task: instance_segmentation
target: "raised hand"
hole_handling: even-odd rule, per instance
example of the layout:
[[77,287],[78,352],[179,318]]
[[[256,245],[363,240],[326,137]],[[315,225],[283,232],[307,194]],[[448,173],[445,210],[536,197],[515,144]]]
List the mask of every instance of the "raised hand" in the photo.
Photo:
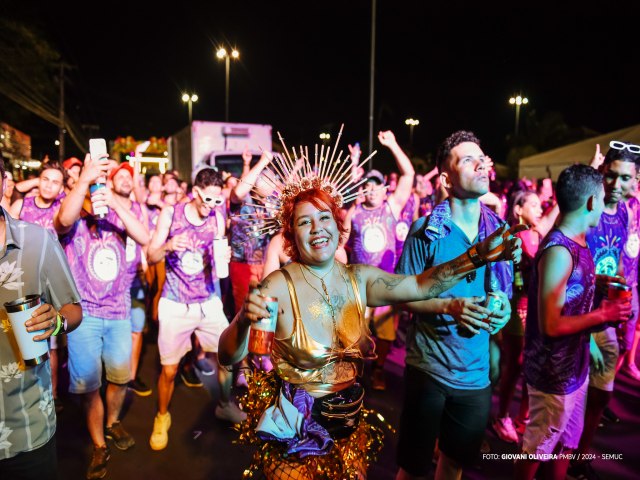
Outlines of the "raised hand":
[[604,155],[602,155],[599,144],[596,144],[596,149],[594,155],[591,160],[590,165],[592,167],[596,169],[597,169],[601,166],[604,161]]
[[378,139],[381,144],[386,147],[389,148],[397,144],[395,136],[392,131],[382,131],[378,133]]
[[508,224],[504,224],[503,227],[498,229],[483,241],[477,244],[477,251],[480,256],[487,261],[492,262],[507,260],[512,260],[516,263],[519,263],[522,255],[522,243],[520,239],[515,236],[517,233],[528,229],[527,225],[521,224],[515,225],[509,229]]
[[93,159],[90,154],[86,154],[83,168],[80,175],[80,179],[84,180],[89,184],[95,183],[99,179],[106,183],[107,174],[111,165],[107,154],[105,154],[98,159]]

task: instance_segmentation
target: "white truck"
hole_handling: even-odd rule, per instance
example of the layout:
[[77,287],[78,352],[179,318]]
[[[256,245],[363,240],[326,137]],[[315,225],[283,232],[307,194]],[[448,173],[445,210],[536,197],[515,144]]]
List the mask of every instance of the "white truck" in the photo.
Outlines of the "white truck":
[[235,176],[239,177],[242,171],[242,152],[248,147],[253,156],[252,162],[257,161],[263,150],[272,151],[272,125],[195,121],[190,125],[168,138],[169,169],[174,169],[178,171],[180,178],[193,181],[196,172],[204,166],[213,166],[222,171],[230,172]]

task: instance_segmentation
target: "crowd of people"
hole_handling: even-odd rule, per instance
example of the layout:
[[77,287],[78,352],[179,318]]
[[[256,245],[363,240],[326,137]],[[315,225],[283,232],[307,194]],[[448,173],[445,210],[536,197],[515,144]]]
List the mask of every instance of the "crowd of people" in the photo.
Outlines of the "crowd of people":
[[[49,362],[25,368],[4,315],[0,332],[0,477],[13,478],[56,478],[55,414],[63,410],[58,383],[60,350],[67,348],[70,393],[81,396],[93,449],[85,477],[104,478],[113,447],[125,451],[137,443],[123,425],[122,408],[127,389],[142,397],[151,394],[155,380],[159,405],[147,440],[153,451],[167,448],[171,425],[170,405],[177,376],[189,387],[203,386],[197,374],[217,376],[219,395],[213,415],[221,421],[243,425],[260,453],[248,470],[276,479],[363,478],[381,446],[381,431],[363,411],[366,395],[360,382],[367,363],[372,390],[386,390],[385,364],[403,326],[406,352],[403,401],[397,450],[398,480],[425,478],[436,458],[435,478],[456,479],[478,459],[488,424],[502,442],[519,443],[529,458],[516,461],[515,478],[532,479],[542,463],[549,478],[598,478],[588,462],[552,458],[552,454],[570,451],[588,453],[602,415],[616,418],[608,406],[618,371],[640,381],[635,359],[638,342],[638,267],[640,216],[637,183],[640,147],[613,139],[605,156],[597,150],[590,165],[573,165],[562,172],[554,185],[550,179],[496,182],[493,164],[472,132],[457,131],[441,142],[432,171],[419,175],[391,132],[383,131],[377,141],[392,153],[397,167],[387,177],[377,170],[364,171],[359,144],[351,145],[344,161],[334,150],[312,154],[264,153],[257,161],[245,150],[240,178],[207,166],[195,172],[188,183],[174,171],[146,177],[134,166],[103,157],[44,162],[38,177],[16,183],[4,169],[0,235],[4,237],[0,293],[3,303],[37,292],[44,302],[27,324],[29,331],[43,331],[35,340],[49,342]],[[255,356],[246,351],[251,325],[269,316],[267,297],[277,298],[279,311],[271,356]],[[161,369],[158,379],[140,379],[139,363],[147,325],[156,325]],[[235,387],[266,401],[237,403],[231,391]],[[517,384],[522,378],[522,394],[516,418],[509,416]],[[498,410],[491,413],[492,390],[498,389]]]

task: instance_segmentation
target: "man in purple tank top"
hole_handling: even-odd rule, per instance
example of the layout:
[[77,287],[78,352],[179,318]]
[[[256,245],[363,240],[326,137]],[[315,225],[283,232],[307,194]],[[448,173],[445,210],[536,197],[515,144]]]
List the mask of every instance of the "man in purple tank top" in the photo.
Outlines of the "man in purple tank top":
[[[366,176],[365,191],[365,200],[362,204],[354,206],[348,211],[344,224],[346,229],[350,232],[348,241],[351,248],[351,263],[371,265],[393,273],[398,258],[396,254],[396,238],[398,222],[402,211],[412,194],[413,181],[415,172],[410,160],[402,150],[390,130],[378,133],[380,143],[391,150],[401,174],[394,192],[387,196],[383,175],[376,170],[371,170]],[[367,316],[371,321],[376,340],[376,358],[373,371],[372,386],[374,390],[385,390],[384,364],[396,337],[395,312],[391,306],[367,309]],[[406,238],[406,230],[403,236]]]
[[56,162],[50,162],[43,165],[39,177],[36,179],[27,180],[18,184],[19,190],[22,191],[26,188],[38,188],[38,194],[17,200],[12,204],[10,213],[15,218],[39,225],[56,234],[53,222],[54,218],[57,213],[63,198],[65,179],[65,172],[61,165]]
[[[168,431],[171,425],[169,406],[180,361],[191,348],[191,334],[195,333],[203,350],[217,363],[218,342],[221,333],[228,325],[219,294],[215,289],[214,282],[215,270],[213,240],[218,234],[216,217],[210,213],[221,198],[222,179],[219,173],[211,168],[203,168],[196,176],[193,189],[194,195],[190,202],[163,207],[148,252],[149,264],[158,263],[164,259],[166,264],[166,277],[158,309],[159,324],[158,345],[162,369],[158,382],[158,410],[150,440],[152,450],[162,450],[168,445]],[[224,368],[217,367],[220,389],[220,398],[215,413],[216,417],[236,423],[242,422],[247,416],[230,400],[231,374]],[[228,251],[222,255],[229,255]]]
[[[89,187],[99,179],[105,184],[111,166],[106,156],[96,159],[87,154],[83,169],[74,187],[62,203],[54,224],[82,297],[83,321],[80,327],[68,336],[70,392],[84,395],[87,425],[94,447],[92,458],[87,474],[88,479],[104,477],[110,453],[104,438],[112,440],[116,448],[125,451],[135,444],[133,437],[125,431],[120,423],[119,418],[130,376],[131,338],[131,304],[130,291],[132,276],[127,272],[126,251],[127,236],[143,247],[149,243],[149,234],[145,223],[108,187],[100,188],[89,197]],[[107,387],[105,405],[100,396],[103,362],[106,370]],[[108,212],[103,219],[93,215],[93,210],[108,206]]]
[[[524,360],[524,375],[528,386],[530,407],[530,420],[525,430],[522,449],[529,459],[515,461],[515,479],[533,479],[541,461],[550,460],[551,478],[565,478],[571,451],[577,449],[583,426],[589,370],[589,332],[612,319],[626,318],[631,311],[630,302],[603,300],[598,309],[591,310],[595,289],[596,270],[586,239],[587,231],[598,224],[604,208],[604,192],[601,175],[591,167],[578,164],[564,170],[558,179],[556,195],[561,216],[558,226],[545,237],[536,255],[529,295],[531,299],[526,322]],[[553,454],[557,454],[559,459],[551,459]]]
[[[636,162],[640,161],[639,146],[613,140],[600,168],[604,178],[605,209],[598,225],[587,232],[587,242],[595,261],[597,291],[594,306],[598,306],[600,299],[607,294],[608,284],[612,282],[627,283],[627,279],[633,272],[625,270],[623,254],[629,231],[629,213],[623,200],[629,192],[637,174]],[[617,417],[607,406],[613,395],[615,377],[621,349],[618,339],[618,329],[610,325],[606,328],[591,334],[591,357],[593,367],[590,372],[584,428],[577,453],[580,461],[573,461],[569,473],[573,476],[590,476],[593,471],[588,461],[582,461],[587,455],[603,414],[614,421]]]

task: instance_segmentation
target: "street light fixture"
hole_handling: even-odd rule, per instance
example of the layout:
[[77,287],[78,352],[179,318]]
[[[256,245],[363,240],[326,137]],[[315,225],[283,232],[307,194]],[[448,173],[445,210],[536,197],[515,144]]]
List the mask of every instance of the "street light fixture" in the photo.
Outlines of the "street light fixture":
[[230,59],[232,58],[235,60],[239,59],[239,51],[235,49],[232,49],[230,56],[225,48],[222,47],[217,50],[216,55],[219,60],[225,59],[225,121],[228,122],[229,120],[229,88],[230,66]]
[[412,147],[413,141],[413,130],[415,126],[419,125],[419,123],[420,123],[418,119],[409,118],[405,120],[405,124],[409,126],[410,134],[410,144]]
[[331,137],[329,133],[323,132],[321,133],[320,133],[319,137],[325,145],[328,143]]
[[508,102],[512,105],[515,105],[516,110],[515,123],[515,135],[518,136],[520,109],[521,105],[525,105],[529,102],[528,98],[524,97],[520,95],[510,98]]
[[193,124],[192,123],[192,103],[196,102],[198,99],[198,95],[194,94],[183,93],[182,97],[182,100],[184,103],[188,103],[188,105],[189,125]]

